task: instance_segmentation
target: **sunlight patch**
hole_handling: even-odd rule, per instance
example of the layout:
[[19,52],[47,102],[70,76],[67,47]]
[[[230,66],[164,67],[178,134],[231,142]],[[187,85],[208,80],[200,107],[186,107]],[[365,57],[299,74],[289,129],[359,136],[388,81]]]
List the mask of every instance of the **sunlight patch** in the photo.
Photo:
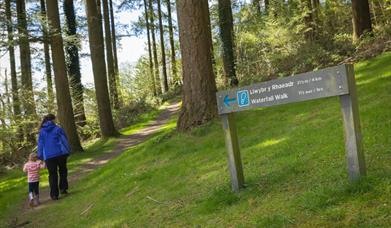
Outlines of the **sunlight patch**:
[[286,138],[282,138],[278,139],[271,139],[264,141],[261,143],[257,145],[257,147],[261,147],[261,148],[275,145],[280,143],[286,140]]
[[387,78],[391,76],[391,74],[389,75],[383,75],[376,77],[368,78],[365,80],[363,80],[357,81],[357,85],[363,85],[368,84],[373,82],[384,78],[384,79]]

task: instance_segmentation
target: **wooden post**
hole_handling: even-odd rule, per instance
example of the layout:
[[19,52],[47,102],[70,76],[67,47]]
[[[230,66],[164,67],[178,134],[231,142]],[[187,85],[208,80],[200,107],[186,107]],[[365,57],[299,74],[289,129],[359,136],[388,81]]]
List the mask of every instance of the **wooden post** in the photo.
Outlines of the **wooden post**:
[[349,94],[340,96],[340,100],[343,117],[345,138],[345,145],[348,168],[349,178],[352,181],[358,180],[362,176],[366,176],[366,171],[364,155],[362,145],[362,138],[359,115],[356,87],[354,75],[354,70],[353,65],[347,65],[347,77],[349,90]]
[[239,193],[240,188],[244,188],[244,178],[242,165],[238,140],[236,126],[234,118],[234,113],[229,113],[221,115],[222,119],[225,138],[226,147],[228,155],[228,162],[230,173],[232,186],[232,190]]

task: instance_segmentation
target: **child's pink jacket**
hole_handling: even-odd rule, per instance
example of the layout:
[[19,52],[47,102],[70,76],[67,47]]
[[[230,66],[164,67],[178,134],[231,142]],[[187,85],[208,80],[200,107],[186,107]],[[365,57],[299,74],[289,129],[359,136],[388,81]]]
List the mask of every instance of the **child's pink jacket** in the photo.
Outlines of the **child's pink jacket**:
[[34,182],[38,182],[40,177],[39,172],[40,169],[43,168],[44,168],[44,164],[42,164],[38,161],[34,162],[33,161],[29,161],[24,165],[23,170],[25,172],[27,172],[28,182],[30,183]]

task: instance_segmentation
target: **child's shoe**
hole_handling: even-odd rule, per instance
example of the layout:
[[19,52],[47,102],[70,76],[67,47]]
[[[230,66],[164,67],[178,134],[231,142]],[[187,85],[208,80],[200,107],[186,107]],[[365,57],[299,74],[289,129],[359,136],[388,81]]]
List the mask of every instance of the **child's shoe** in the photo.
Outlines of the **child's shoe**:
[[29,193],[29,205],[32,209],[34,206],[34,194],[33,193]]

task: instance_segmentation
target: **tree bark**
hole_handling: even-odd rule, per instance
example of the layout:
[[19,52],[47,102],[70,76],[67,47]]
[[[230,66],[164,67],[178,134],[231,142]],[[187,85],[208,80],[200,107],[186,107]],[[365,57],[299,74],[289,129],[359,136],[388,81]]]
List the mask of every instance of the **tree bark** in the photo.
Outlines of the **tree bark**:
[[114,64],[115,72],[117,80],[117,85],[119,88],[119,70],[117,52],[116,35],[115,24],[114,13],[112,1],[113,0],[109,0],[110,18],[111,25],[112,43],[113,52]]
[[148,7],[149,5],[150,18],[151,22],[150,23],[151,27],[152,45],[153,55],[155,71],[155,76],[156,90],[158,95],[161,94],[161,90],[159,65],[158,61],[157,52],[156,42],[155,33],[154,13],[153,8],[153,4],[152,0],[148,0],[149,2]]
[[315,38],[317,37],[319,25],[320,23],[319,24],[320,17],[319,19],[320,5],[320,1],[318,0],[311,0],[312,10],[313,25]]
[[143,0],[144,2],[144,9],[146,25],[147,33],[148,46],[149,62],[150,74],[152,86],[152,91],[154,96],[156,96],[157,95],[155,82],[155,78],[153,68],[153,62],[151,46],[150,33],[150,29],[149,18],[148,13],[149,15],[148,9],[147,0]]
[[252,0],[252,3],[256,10],[256,13],[259,14],[261,13],[261,9],[260,0]]
[[16,71],[15,56],[14,43],[13,36],[14,38],[13,31],[12,19],[11,10],[11,3],[10,5],[11,0],[6,0],[5,2],[6,12],[7,24],[7,28],[9,47],[8,45],[10,63],[11,79],[11,83],[13,111],[16,118],[19,118],[21,113],[20,102],[18,88],[17,75]]
[[164,37],[164,32],[162,19],[161,2],[160,0],[157,0],[158,10],[159,23],[160,37],[161,56],[162,67],[163,75],[163,79],[162,88],[163,88],[162,92],[164,93],[168,92],[169,88],[168,87],[167,73],[166,58],[165,50]]
[[46,1],[47,9],[47,16],[50,27],[49,27],[51,38],[51,44],[53,65],[55,78],[56,94],[58,110],[58,118],[67,135],[72,151],[83,151],[77,132],[76,127],[69,88],[69,86],[66,69],[63,41],[61,34],[60,20],[59,15],[58,2],[49,0]]
[[109,13],[108,4],[108,0],[104,0],[102,1],[103,9],[103,14],[105,33],[105,39],[107,66],[109,82],[109,86],[111,98],[111,100],[113,104],[114,109],[119,109],[118,90],[116,83],[116,78],[114,64],[113,54],[112,43],[110,27]]
[[[66,49],[67,67],[71,89],[71,95],[73,103],[74,109],[75,119],[76,123],[80,126],[86,126],[86,118],[84,106],[84,97],[83,99],[84,89],[81,80],[80,64],[79,57],[79,51],[77,46],[74,42],[67,43],[65,49]],[[77,35],[76,30],[76,18],[74,5],[73,0],[64,0],[63,4],[63,8],[65,16],[67,26],[66,31],[67,35],[75,37]]]
[[[50,56],[50,46],[49,48],[50,43],[47,29],[48,25],[44,19],[42,22],[43,39],[44,51],[45,71],[47,86],[47,92],[48,100],[47,109],[48,113],[53,113],[54,109],[54,99],[53,86],[51,69]],[[46,18],[46,11],[45,0],[40,0],[41,14],[42,18]]]
[[224,72],[224,76],[231,87],[237,86],[239,82],[236,76],[235,64],[234,47],[234,43],[233,20],[231,4],[231,0],[218,0],[219,21],[220,27],[220,36],[222,43],[223,66]]
[[264,0],[264,9],[266,14],[269,10],[269,5],[270,7],[269,0]]
[[311,0],[302,0],[303,9],[307,12],[306,13],[304,17],[304,22],[306,26],[305,27],[306,31],[304,31],[304,36],[307,41],[313,41],[314,39],[314,31],[313,20],[314,22],[312,10]]
[[4,76],[5,76],[4,83],[5,92],[6,98],[6,110],[9,117],[11,117],[12,110],[11,105],[9,89],[8,76],[7,69],[5,69]]
[[114,63],[114,67],[116,79],[116,83],[118,95],[118,101],[120,105],[124,102],[122,100],[121,89],[121,84],[119,72],[118,58],[117,51],[117,42],[116,35],[115,22],[113,6],[112,0],[109,0],[110,19],[111,25],[112,43],[113,53]]
[[182,56],[183,90],[182,107],[179,116],[177,127],[179,131],[185,131],[195,126],[200,125],[212,119],[217,116],[216,91],[216,86],[212,63],[212,55],[211,51],[212,47],[211,30],[208,4],[208,0],[177,0],[177,11],[179,27],[179,34]]
[[101,0],[96,0],[97,12],[98,10],[97,16],[99,20],[100,26],[102,27],[102,31],[103,31],[102,18],[102,13]]
[[172,78],[174,84],[178,84],[180,83],[180,79],[178,77],[177,67],[176,60],[176,56],[174,40],[173,24],[172,19],[171,6],[171,2],[170,0],[166,0],[168,15],[169,32],[169,36],[171,52],[171,60]]
[[21,72],[22,76],[21,81],[21,85],[23,101],[23,105],[26,116],[36,116],[36,110],[33,92],[32,77],[31,60],[31,56],[29,40],[28,35],[26,13],[25,0],[16,0],[17,11],[18,27],[19,42],[20,56]]
[[98,108],[99,120],[102,137],[106,137],[117,136],[118,134],[114,126],[111,109],[107,84],[106,67],[105,61],[104,46],[103,33],[98,11],[97,2],[94,0],[86,0],[86,10],[88,25],[88,29],[89,43],[91,54],[91,59],[93,71],[96,96]]
[[353,16],[352,20],[353,24],[353,41],[357,41],[365,32],[372,32],[371,18],[370,16],[369,5],[368,0],[352,0],[352,12]]

